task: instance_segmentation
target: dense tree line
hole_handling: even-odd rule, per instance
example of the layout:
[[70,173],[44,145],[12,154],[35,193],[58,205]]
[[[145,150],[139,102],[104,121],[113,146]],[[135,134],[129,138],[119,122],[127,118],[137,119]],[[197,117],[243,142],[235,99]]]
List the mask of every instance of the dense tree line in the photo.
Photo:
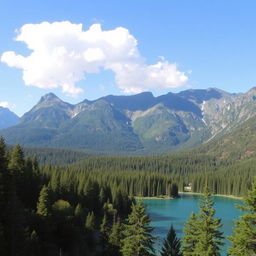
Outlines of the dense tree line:
[[28,147],[23,149],[26,157],[35,158],[36,158],[39,164],[42,165],[50,165],[54,166],[61,165],[65,165],[69,164],[74,163],[83,159],[90,157],[94,154],[94,155],[97,153],[93,153],[86,151],[71,150],[62,148],[48,148]]
[[[0,255],[7,256],[53,255],[72,256],[83,255],[138,256],[155,255],[153,246],[154,238],[151,233],[150,220],[141,201],[134,202],[134,196],[178,196],[178,190],[182,191],[185,185],[192,183],[192,189],[196,192],[203,192],[206,183],[212,193],[241,195],[245,194],[248,188],[252,189],[245,198],[245,214],[235,225],[234,234],[231,239],[230,255],[249,255],[255,252],[255,219],[256,183],[251,185],[252,178],[255,174],[255,159],[235,164],[225,164],[213,158],[202,159],[197,155],[190,157],[177,155],[169,159],[165,157],[127,157],[115,157],[109,158],[103,157],[89,158],[76,164],[57,167],[47,166],[39,166],[36,159],[26,158],[22,149],[18,144],[9,152],[2,138],[0,138]],[[219,229],[221,225],[220,221],[214,218],[215,211],[208,191],[205,190],[198,215],[192,214],[185,226],[184,232],[185,236],[181,241],[176,237],[175,231],[172,227],[165,240],[160,255],[203,255],[207,256],[218,255],[222,244],[222,235]]]
[[[129,156],[125,157],[121,156],[112,157],[102,156],[91,156],[85,153],[66,150],[60,150],[44,149],[40,154],[37,154],[38,150],[32,155],[39,155],[41,162],[53,166],[60,162],[63,167],[61,171],[76,172],[79,177],[86,176],[88,172],[93,172],[92,179],[102,176],[111,182],[111,186],[115,183],[120,183],[122,188],[130,195],[154,196],[159,195],[170,195],[170,189],[166,188],[172,184],[176,184],[179,191],[183,191],[184,186],[190,183],[192,184],[192,192],[197,192],[202,193],[204,188],[204,184],[207,183],[213,194],[223,194],[228,195],[243,196],[248,189],[250,189],[252,177],[256,175],[256,159],[254,158],[238,162],[228,161],[212,155],[203,154],[196,151],[191,151],[183,153],[175,153],[171,155],[159,156]],[[53,168],[48,172],[45,167],[45,172],[50,173],[53,169],[54,177],[57,168]],[[67,166],[68,162],[73,164]],[[65,179],[64,174],[61,179]],[[142,181],[144,178],[146,182]]]
[[[124,191],[119,190],[114,193],[111,188],[98,183],[94,180],[88,180],[79,191],[75,189],[76,183],[73,188],[61,181],[57,181],[46,175],[39,168],[36,160],[25,159],[23,151],[18,144],[11,152],[7,151],[6,146],[2,137],[0,140],[0,204],[1,208],[0,215],[0,255],[6,256],[55,255],[96,255],[96,251],[100,253],[103,251],[99,249],[101,228],[104,219],[106,227],[112,235],[110,240],[114,243],[112,251],[120,251],[120,241],[116,242],[118,234],[117,229],[118,225],[126,219],[131,210],[131,206],[134,200],[127,195]],[[106,244],[110,244],[109,239]]]
[[70,196],[69,191],[73,191],[75,185],[78,195],[87,185],[87,183],[92,181],[96,182],[107,189],[111,188],[114,196],[118,190],[124,191],[126,193],[130,196],[142,196],[146,197],[159,196],[177,197],[179,191],[183,191],[185,186],[191,183],[192,185],[192,192],[197,192],[202,193],[206,183],[213,194],[217,194],[241,196],[245,195],[246,191],[251,188],[251,182],[256,173],[256,161],[251,161],[248,163],[236,165],[223,168],[217,171],[201,172],[191,172],[186,175],[175,173],[150,172],[138,170],[121,170],[117,171],[109,169],[103,170],[80,168],[73,166],[60,167],[58,168],[46,167],[42,168],[42,173],[50,179],[50,184],[53,190],[56,190],[56,187],[60,187],[63,191],[67,190]]

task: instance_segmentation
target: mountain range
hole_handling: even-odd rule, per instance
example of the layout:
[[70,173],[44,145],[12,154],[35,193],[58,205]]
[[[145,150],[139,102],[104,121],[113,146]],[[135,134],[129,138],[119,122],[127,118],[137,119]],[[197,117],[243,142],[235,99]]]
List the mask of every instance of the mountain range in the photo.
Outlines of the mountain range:
[[[152,93],[146,92],[129,96],[116,96],[110,95],[93,101],[85,100],[77,104],[70,104],[61,100],[52,93],[47,94],[28,112],[24,114],[14,126],[0,130],[0,134],[5,137],[7,144],[14,144],[19,143],[25,146],[55,147],[78,149],[109,153],[133,153],[141,154],[164,153],[186,149],[234,132],[242,125],[256,116],[256,87],[245,93],[230,93],[214,88],[203,90],[188,90],[177,93],[169,93],[155,98]],[[256,121],[250,121],[253,127]]]
[[18,122],[19,118],[15,113],[11,111],[7,108],[3,107],[0,106],[0,129],[8,128],[9,127],[14,125]]

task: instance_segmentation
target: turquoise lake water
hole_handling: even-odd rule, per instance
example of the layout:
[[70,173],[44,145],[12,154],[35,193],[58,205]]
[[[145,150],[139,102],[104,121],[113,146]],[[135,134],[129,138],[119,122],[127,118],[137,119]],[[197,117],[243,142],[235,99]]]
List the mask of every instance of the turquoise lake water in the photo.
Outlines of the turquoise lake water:
[[[200,197],[199,195],[187,194],[180,194],[180,198],[168,200],[169,199],[144,199],[143,202],[147,207],[147,211],[150,216],[151,220],[151,226],[155,227],[153,234],[158,237],[155,247],[158,252],[161,245],[162,241],[166,236],[171,224],[173,224],[178,236],[182,237],[182,233],[184,224],[190,216],[192,211],[198,214],[198,205]],[[224,232],[224,236],[228,236],[232,234],[233,221],[239,217],[243,213],[235,207],[236,204],[240,204],[243,202],[240,200],[217,196],[213,196],[214,203],[215,203],[214,207],[216,211],[216,218],[221,218],[223,226],[222,231]],[[226,255],[228,244],[229,246],[229,241],[225,240],[225,245],[222,251],[222,255]]]

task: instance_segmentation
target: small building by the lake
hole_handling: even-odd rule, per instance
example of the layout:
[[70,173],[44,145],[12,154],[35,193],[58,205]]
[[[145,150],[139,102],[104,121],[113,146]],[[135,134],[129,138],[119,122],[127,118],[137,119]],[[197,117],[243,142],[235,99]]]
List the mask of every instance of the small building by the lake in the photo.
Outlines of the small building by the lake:
[[184,186],[184,192],[191,192],[192,190],[192,183],[190,183]]

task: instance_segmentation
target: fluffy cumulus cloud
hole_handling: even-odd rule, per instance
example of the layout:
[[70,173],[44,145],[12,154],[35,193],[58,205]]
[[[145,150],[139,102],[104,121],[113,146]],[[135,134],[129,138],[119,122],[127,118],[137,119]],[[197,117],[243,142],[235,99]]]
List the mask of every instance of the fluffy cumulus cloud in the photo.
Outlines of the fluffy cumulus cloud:
[[31,51],[30,56],[25,56],[19,55],[12,51],[7,51],[2,54],[1,61],[5,63],[9,66],[19,68],[23,70],[23,79],[26,85],[36,86],[40,88],[54,88],[61,87],[63,92],[74,95],[82,92],[82,89],[77,87],[76,83],[85,78],[87,73],[99,73],[103,69],[114,71],[117,86],[127,93],[132,93],[144,91],[153,88],[172,88],[184,85],[188,79],[186,73],[179,71],[176,65],[162,59],[155,64],[147,65],[144,58],[140,54],[137,47],[137,40],[129,32],[126,28],[118,27],[112,30],[102,30],[101,24],[94,24],[87,30],[83,30],[82,24],[73,24],[67,21],[50,23],[46,22],[38,24],[27,24],[21,27],[16,38],[17,41],[24,42]]

